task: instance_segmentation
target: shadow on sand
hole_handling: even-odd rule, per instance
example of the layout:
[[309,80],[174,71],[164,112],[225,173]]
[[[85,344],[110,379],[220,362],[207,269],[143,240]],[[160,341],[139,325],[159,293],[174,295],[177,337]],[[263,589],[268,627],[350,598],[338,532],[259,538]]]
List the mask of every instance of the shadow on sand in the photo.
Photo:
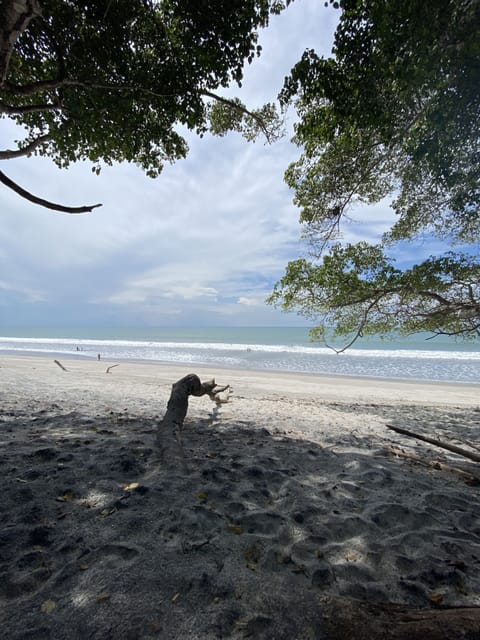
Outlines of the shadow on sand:
[[273,434],[253,424],[209,421],[185,422],[184,441],[190,471],[188,475],[162,470],[153,444],[157,420],[116,413],[93,418],[52,406],[31,416],[15,410],[3,415],[0,427],[0,467],[2,482],[0,508],[0,623],[3,637],[12,640],[81,640],[250,638],[268,640],[411,638],[480,638],[480,615],[472,605],[478,602],[480,557],[479,492],[456,481],[438,483],[432,471],[413,466],[375,450],[368,438],[356,437],[355,447],[329,447]]

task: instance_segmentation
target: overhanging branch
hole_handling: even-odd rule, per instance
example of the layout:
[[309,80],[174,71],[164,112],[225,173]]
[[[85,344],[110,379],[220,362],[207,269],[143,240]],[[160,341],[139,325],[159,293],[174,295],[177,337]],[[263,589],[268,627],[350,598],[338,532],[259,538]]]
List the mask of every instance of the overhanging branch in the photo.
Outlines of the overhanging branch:
[[159,93],[141,86],[116,84],[105,82],[75,79],[76,78],[52,78],[31,83],[24,85],[16,85],[12,83],[6,82],[4,88],[14,95],[19,96],[27,96],[63,88],[78,88],[88,90],[94,90],[122,92],[123,91],[132,92],[136,92],[160,98],[172,97],[176,97],[177,94],[168,93],[168,94]]
[[260,129],[269,143],[273,141],[273,137],[271,133],[268,129],[262,117],[236,102],[218,95],[208,90],[205,90],[200,92],[203,96],[208,97],[237,111],[244,115],[252,118],[258,125]]
[[360,319],[357,329],[352,339],[346,345],[339,349],[336,348],[329,344],[325,341],[326,347],[334,351],[337,355],[344,352],[354,344],[362,335],[363,329],[367,322],[369,314],[373,307],[378,303],[382,296],[379,296],[370,303],[366,309],[364,309],[362,316]]
[[43,104],[35,104],[22,106],[0,105],[0,113],[4,113],[8,115],[23,115],[33,113],[39,113],[51,111],[63,111],[63,108],[58,104],[48,103]]
[[[124,85],[119,85],[102,82],[92,81],[83,81],[78,79],[68,78],[52,78],[39,81],[26,85],[15,85],[9,82],[5,82],[4,88],[14,95],[21,96],[27,96],[52,90],[70,87],[88,90],[117,91],[135,92],[160,98],[168,98],[177,97],[177,94],[163,94],[140,86]],[[248,109],[242,105],[234,101],[216,94],[210,91],[199,89],[199,95],[210,98],[235,110],[253,119],[265,136],[268,142],[274,141],[275,137],[266,125],[265,120],[258,114]],[[57,108],[46,104],[44,109],[36,108],[31,110],[49,110]],[[21,107],[14,112],[19,114]],[[27,109],[30,107],[25,107],[22,109]]]
[[37,93],[41,93],[69,86],[72,87],[111,89],[117,89],[121,87],[94,84],[66,78],[53,78],[45,80],[38,81],[25,85],[16,85],[7,81],[4,88],[12,94],[18,96],[29,96]]
[[50,138],[47,134],[43,136],[40,136],[24,147],[16,150],[10,150],[0,151],[0,160],[4,160],[13,159],[21,157],[28,156],[36,150],[42,144],[50,140]]
[[0,182],[15,192],[22,197],[33,203],[55,211],[72,214],[86,213],[91,211],[95,208],[102,206],[102,204],[89,205],[78,207],[69,207],[54,203],[51,202],[38,197],[30,193],[18,185],[9,178],[0,170]]

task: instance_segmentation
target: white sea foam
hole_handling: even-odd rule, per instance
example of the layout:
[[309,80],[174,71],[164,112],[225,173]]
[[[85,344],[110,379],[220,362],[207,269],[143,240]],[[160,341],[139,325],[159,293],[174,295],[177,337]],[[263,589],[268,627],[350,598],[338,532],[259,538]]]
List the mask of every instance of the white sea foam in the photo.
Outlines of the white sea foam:
[[377,341],[373,348],[359,348],[355,346],[340,354],[324,346],[310,343],[305,339],[303,344],[282,342],[268,344],[270,336],[262,335],[263,339],[255,342],[250,339],[243,342],[220,340],[226,333],[219,331],[203,340],[172,340],[169,334],[166,340],[158,339],[126,339],[122,337],[105,339],[80,337],[20,337],[8,336],[0,337],[0,351],[11,353],[35,353],[44,355],[75,356],[83,358],[96,358],[99,353],[103,360],[129,360],[224,367],[259,370],[300,372],[396,379],[409,379],[474,383],[480,382],[480,350],[473,348],[455,349],[456,344],[448,344],[446,349],[418,349],[419,341],[404,348],[398,348],[398,343]]
[[215,342],[184,342],[162,341],[122,340],[110,340],[59,338],[26,338],[0,337],[0,350],[21,350],[28,351],[37,350],[57,352],[61,351],[67,353],[78,348],[82,350],[91,348],[98,349],[106,349],[113,352],[118,350],[133,353],[141,352],[147,349],[153,352],[166,350],[191,351],[253,352],[266,353],[285,353],[313,355],[328,355],[345,357],[394,358],[411,358],[446,359],[471,360],[480,361],[480,351],[459,351],[406,349],[370,349],[353,347],[342,353],[338,354],[331,349],[320,345],[310,346],[278,344],[254,344]]

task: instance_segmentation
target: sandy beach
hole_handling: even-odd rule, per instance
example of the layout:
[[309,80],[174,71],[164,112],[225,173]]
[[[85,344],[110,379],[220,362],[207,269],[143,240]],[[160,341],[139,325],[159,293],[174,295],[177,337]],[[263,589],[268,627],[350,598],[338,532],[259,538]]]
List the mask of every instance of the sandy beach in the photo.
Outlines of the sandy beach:
[[[277,640],[404,638],[480,638],[480,469],[477,461],[390,430],[388,424],[462,448],[480,457],[480,385],[419,383],[278,373],[122,363],[59,358],[66,372],[50,358],[0,356],[0,466],[2,485],[0,504],[0,629],[5,640],[129,639],[206,640],[217,638]],[[208,397],[191,397],[182,435],[189,473],[162,466],[154,440],[174,382],[191,372],[232,388],[221,396],[229,402],[215,405]]]

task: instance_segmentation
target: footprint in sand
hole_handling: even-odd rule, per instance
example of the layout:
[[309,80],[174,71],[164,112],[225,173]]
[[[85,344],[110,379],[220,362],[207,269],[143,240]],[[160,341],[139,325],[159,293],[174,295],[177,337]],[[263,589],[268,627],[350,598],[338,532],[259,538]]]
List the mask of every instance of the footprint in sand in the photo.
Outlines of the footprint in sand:
[[138,550],[129,546],[117,544],[109,544],[93,552],[92,561],[99,565],[101,563],[113,569],[123,567],[133,561],[139,554]]
[[51,576],[50,569],[43,567],[27,573],[17,574],[5,573],[0,579],[0,599],[16,599],[33,592],[40,588]]
[[270,536],[274,536],[280,532],[286,525],[286,520],[280,514],[273,512],[265,511],[263,512],[258,512],[246,515],[241,520],[241,525],[244,531],[251,534],[256,534]]
[[38,550],[29,551],[18,558],[12,571],[5,572],[0,578],[0,599],[13,599],[18,598],[35,591],[41,587],[51,576],[50,566],[48,555],[43,550]]
[[48,462],[53,460],[60,454],[55,448],[49,447],[45,447],[47,448],[42,448],[38,449],[31,454],[28,454],[28,457],[32,457],[37,463]]
[[406,506],[399,504],[384,503],[372,510],[371,521],[383,530],[387,529],[408,529],[412,531],[423,528],[427,526],[431,526],[436,523],[435,519],[428,512],[424,511],[414,510]]

